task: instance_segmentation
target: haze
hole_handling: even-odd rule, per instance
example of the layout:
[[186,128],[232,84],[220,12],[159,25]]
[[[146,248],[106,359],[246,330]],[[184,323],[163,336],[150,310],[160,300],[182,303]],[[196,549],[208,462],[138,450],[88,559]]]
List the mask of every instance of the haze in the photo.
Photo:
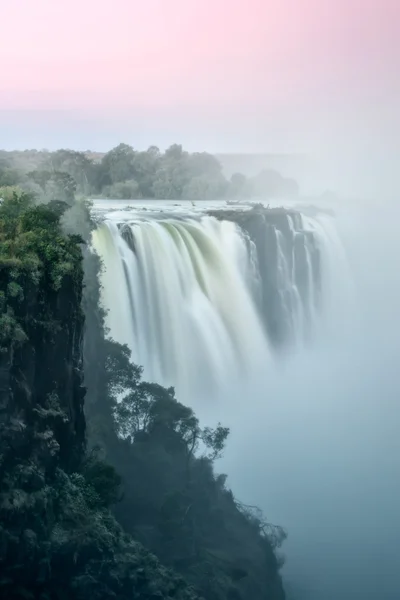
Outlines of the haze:
[[[149,0],[145,3],[120,0],[105,4],[90,0],[55,3],[50,0],[3,0],[0,15],[4,25],[0,49],[0,123],[1,145],[7,149],[37,147],[106,150],[123,140],[139,148],[154,144],[164,147],[178,140],[192,150],[251,152],[307,152],[320,157],[322,150],[331,164],[346,156],[346,164],[358,157],[359,172],[379,162],[379,172],[384,166],[383,183],[397,168],[386,165],[388,157],[397,154],[400,129],[397,111],[400,89],[398,40],[399,6],[396,0],[345,1],[331,2],[324,0],[251,0],[247,2],[220,0]],[[369,154],[361,161],[358,151],[367,149]]]
[[[219,407],[221,421],[232,427],[231,441],[221,469],[229,472],[229,482],[242,500],[261,505],[268,518],[288,528],[286,579],[292,584],[294,600],[398,600],[400,585],[398,576],[400,523],[398,365],[400,352],[399,307],[400,298],[398,208],[386,198],[397,199],[400,162],[400,4],[398,0],[163,0],[96,2],[92,0],[1,0],[2,34],[0,44],[0,146],[5,149],[66,148],[106,151],[123,140],[141,150],[152,144],[165,148],[176,141],[192,151],[226,152],[301,153],[309,156],[312,167],[298,175],[303,193],[315,193],[331,187],[345,194],[376,198],[374,204],[357,203],[339,214],[337,222],[356,289],[355,303],[351,307],[338,295],[330,299],[337,309],[330,334],[313,350],[294,357],[283,374],[272,369],[262,381],[253,382],[244,400],[234,389]],[[340,292],[349,282],[339,267],[327,283]]]
[[295,353],[284,368],[271,367],[262,382],[253,382],[246,394],[232,392],[221,410],[220,418],[232,426],[232,437],[220,470],[229,473],[229,482],[245,502],[262,505],[270,520],[287,526],[289,537],[283,548],[287,561],[284,570],[289,600],[398,600],[400,585],[399,572],[400,496],[399,465],[400,445],[398,431],[400,391],[396,358],[400,352],[398,313],[400,285],[396,260],[400,250],[397,228],[398,209],[375,205],[364,212],[360,206],[338,211],[336,225],[344,242],[345,258],[343,262],[337,247],[332,250],[331,270],[326,284],[331,291],[331,327],[313,348]]

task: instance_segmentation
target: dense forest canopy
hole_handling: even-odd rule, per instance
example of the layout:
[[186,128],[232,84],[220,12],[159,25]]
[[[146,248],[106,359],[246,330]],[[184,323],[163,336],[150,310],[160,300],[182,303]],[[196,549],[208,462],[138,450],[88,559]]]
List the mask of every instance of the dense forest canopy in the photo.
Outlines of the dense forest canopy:
[[175,199],[200,200],[223,199],[247,199],[252,197],[275,198],[291,198],[298,195],[298,185],[294,180],[282,177],[276,170],[265,169],[256,176],[249,178],[237,172],[228,179],[224,176],[221,165],[215,156],[206,152],[189,153],[176,143],[163,152],[153,145],[146,151],[139,151],[123,142],[103,155],[64,149],[53,152],[29,150],[22,152],[0,152],[0,186],[19,185],[41,197],[67,199],[77,193],[84,196],[101,197],[116,199]]
[[[129,349],[111,340],[104,324],[105,314],[99,303],[101,261],[87,248],[92,226],[86,203],[74,200],[72,188],[66,187],[64,198],[44,203],[14,184],[11,167],[4,168],[10,176],[0,194],[0,596],[12,600],[117,599],[135,600],[175,599],[180,600],[285,600],[279,569],[283,561],[276,551],[286,536],[281,528],[270,525],[258,510],[241,504],[226,485],[226,476],[214,473],[214,463],[223,451],[229,432],[221,423],[213,427],[202,427],[192,410],[175,399],[174,390],[143,382],[141,367],[132,363]],[[113,153],[107,159],[111,173],[122,173]],[[166,160],[175,161],[183,155],[180,147],[172,148]],[[203,157],[208,167],[219,171],[213,160]],[[119,148],[130,160],[134,158],[128,148]],[[152,150],[154,160],[158,160],[158,151]]]

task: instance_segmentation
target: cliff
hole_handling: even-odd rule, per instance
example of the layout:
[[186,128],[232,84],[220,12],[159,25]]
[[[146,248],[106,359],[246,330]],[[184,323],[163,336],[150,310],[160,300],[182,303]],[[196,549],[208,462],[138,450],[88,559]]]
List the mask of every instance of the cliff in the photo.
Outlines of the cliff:
[[65,236],[61,230],[60,217],[66,207],[59,203],[34,207],[27,195],[15,193],[0,204],[0,597],[8,599],[99,599],[111,598],[148,600],[157,598],[189,600],[197,598],[184,581],[160,565],[155,557],[125,534],[109,512],[108,505],[117,492],[119,478],[110,467],[85,451],[85,419],[83,411],[85,391],[82,385],[82,347],[84,318],[81,310],[82,280],[82,263],[81,240],[76,236]]
[[268,523],[260,512],[239,503],[226,483],[226,476],[214,472],[214,460],[223,450],[228,431],[220,425],[213,429],[201,426],[192,410],[175,399],[174,392],[142,380],[140,367],[132,364],[130,349],[107,338],[103,312],[100,307],[99,270],[101,266],[96,255],[88,254],[85,260],[85,274],[84,307],[87,314],[85,340],[85,382],[88,389],[86,406],[89,444],[100,445],[107,460],[118,470],[123,482],[123,493],[113,512],[125,530],[157,556],[162,563],[180,574],[208,600],[285,600],[280,571],[282,560],[277,551],[286,537],[283,530]]
[[223,210],[209,211],[210,215],[221,220],[229,220],[235,222],[247,235],[249,240],[254,246],[260,274],[259,307],[269,339],[278,348],[283,346],[295,336],[295,329],[302,326],[306,336],[311,330],[310,323],[313,311],[318,310],[320,300],[321,280],[320,252],[315,234],[304,227],[302,216],[298,211],[281,208],[266,208],[261,205],[255,205],[249,210]]
[[[239,504],[225,484],[225,476],[214,474],[213,461],[222,452],[228,430],[220,425],[215,429],[201,427],[192,410],[176,401],[173,391],[141,381],[141,368],[131,363],[129,350],[107,338],[103,312],[99,306],[98,258],[84,248],[84,240],[76,235],[67,235],[65,215],[72,209],[60,202],[34,206],[28,196],[15,191],[0,204],[0,597],[9,600],[104,600],[109,597],[124,600],[200,600],[201,596],[209,600],[285,600],[280,573],[281,560],[275,551],[286,536],[280,528],[271,526],[256,512]],[[101,444],[104,455],[122,472],[124,490],[121,498],[121,478],[93,446]],[[110,511],[114,504],[119,524]],[[208,454],[199,455],[199,446],[204,447]],[[85,446],[88,433],[91,451]],[[86,322],[80,305],[88,316]]]

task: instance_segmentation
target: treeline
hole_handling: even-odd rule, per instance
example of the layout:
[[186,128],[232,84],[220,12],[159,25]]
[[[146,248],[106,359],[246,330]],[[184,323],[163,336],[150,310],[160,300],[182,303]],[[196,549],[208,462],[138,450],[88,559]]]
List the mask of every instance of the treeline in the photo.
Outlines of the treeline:
[[215,428],[202,427],[192,410],[177,401],[173,390],[142,381],[140,366],[132,365],[129,349],[109,339],[100,302],[99,274],[101,267],[98,257],[87,249],[92,226],[85,203],[54,201],[38,204],[28,193],[8,187],[0,190],[0,413],[0,596],[12,600],[32,599],[47,600],[115,598],[145,600],[167,599],[188,600],[285,600],[279,570],[282,562],[276,551],[285,537],[281,528],[269,525],[258,510],[240,504],[226,485],[226,476],[214,473],[214,462],[223,451],[229,431],[219,423]]
[[163,153],[153,145],[146,151],[138,151],[126,144],[122,143],[103,155],[62,149],[54,152],[42,151],[0,152],[0,186],[19,185],[41,197],[67,199],[79,194],[88,197],[101,197],[126,200],[135,199],[207,200],[218,199],[247,199],[255,197],[270,198],[291,198],[299,194],[298,185],[294,180],[282,177],[276,170],[266,169],[250,179],[239,173],[234,173],[229,180],[224,176],[220,162],[212,155],[206,152],[190,153],[184,150],[181,145],[174,144]]

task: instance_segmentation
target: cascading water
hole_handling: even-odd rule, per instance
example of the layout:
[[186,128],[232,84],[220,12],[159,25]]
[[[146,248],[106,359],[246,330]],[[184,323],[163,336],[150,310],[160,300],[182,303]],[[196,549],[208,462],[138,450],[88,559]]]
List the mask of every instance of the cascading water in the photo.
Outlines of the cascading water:
[[261,296],[259,307],[262,313],[267,335],[274,347],[301,344],[311,336],[317,322],[320,305],[320,291],[321,278],[319,236],[306,222],[299,213],[280,209],[262,209],[239,212],[213,211],[214,215],[221,219],[229,218],[238,223],[254,242],[259,270]]
[[155,220],[127,223],[120,227],[111,221],[104,222],[94,233],[93,244],[104,263],[103,284],[104,302],[108,310],[108,325],[115,339],[130,346],[135,362],[144,366],[146,378],[168,385],[175,385],[180,392],[186,394],[195,389],[210,392],[239,369],[243,376],[259,368],[268,352],[268,345],[263,333],[252,290],[248,283],[253,278],[251,261],[243,238],[234,224],[205,217],[199,221],[191,220]]
[[[144,366],[144,376],[149,380],[176,387],[180,397],[192,398],[196,395],[217,394],[226,384],[226,380],[241,382],[269,368],[276,347],[285,342],[297,343],[309,337],[318,313],[320,289],[320,258],[316,235],[298,213],[265,211],[261,214],[245,211],[235,214],[219,211],[213,215],[170,217],[156,215],[150,218],[134,213],[125,213],[122,218],[107,218],[93,234],[93,247],[102,259],[104,267],[102,276],[103,302],[108,311],[107,324],[114,339],[129,346],[133,354],[133,361]],[[244,215],[247,224],[240,222]]]
[[[400,523],[398,507],[400,501],[398,424],[400,388],[397,359],[400,353],[398,310],[400,299],[398,208],[338,205],[338,217],[287,210],[232,210],[227,207],[202,205],[200,210],[163,203],[158,209],[154,201],[143,208],[134,207],[109,212],[116,203],[110,203],[101,212],[102,223],[94,234],[92,243],[104,262],[103,298],[112,335],[132,348],[134,361],[144,365],[146,378],[177,386],[177,399],[194,407],[202,423],[215,423],[219,418],[232,432],[218,472],[229,472],[229,484],[244,502],[260,505],[268,519],[287,528],[289,535],[284,548],[287,560],[283,573],[290,600],[358,600],[397,600],[400,583],[398,572]],[[218,393],[209,410],[201,410],[208,389]]]

